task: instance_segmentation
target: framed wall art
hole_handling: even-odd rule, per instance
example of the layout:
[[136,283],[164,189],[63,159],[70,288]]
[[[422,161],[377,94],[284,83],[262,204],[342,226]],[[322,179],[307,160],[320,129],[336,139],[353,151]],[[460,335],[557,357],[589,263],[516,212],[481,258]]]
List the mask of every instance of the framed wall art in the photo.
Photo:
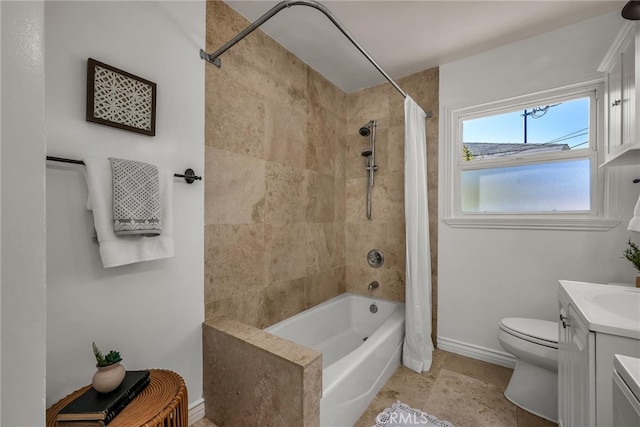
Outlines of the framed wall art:
[[155,136],[156,102],[156,84],[152,82],[88,57],[87,68],[87,97],[86,120],[92,122],[114,127],[151,136]]

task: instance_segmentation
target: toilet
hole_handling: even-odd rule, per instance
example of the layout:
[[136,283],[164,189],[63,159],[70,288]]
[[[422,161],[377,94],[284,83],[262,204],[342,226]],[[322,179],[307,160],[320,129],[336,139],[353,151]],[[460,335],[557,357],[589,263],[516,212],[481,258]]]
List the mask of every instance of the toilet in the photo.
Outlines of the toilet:
[[505,397],[516,405],[538,416],[554,422],[558,420],[558,340],[559,336],[558,323],[544,320],[525,318],[504,318],[499,322],[498,339],[504,349],[517,358],[516,366],[507,388],[504,393]]

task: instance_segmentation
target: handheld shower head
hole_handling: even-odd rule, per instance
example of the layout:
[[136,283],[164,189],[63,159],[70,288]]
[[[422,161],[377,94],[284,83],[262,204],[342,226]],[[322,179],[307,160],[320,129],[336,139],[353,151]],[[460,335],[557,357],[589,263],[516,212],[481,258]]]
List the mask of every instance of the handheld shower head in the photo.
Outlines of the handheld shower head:
[[367,172],[367,188],[366,211],[367,219],[371,219],[371,211],[372,189],[374,182],[374,173],[378,168],[375,162],[375,140],[377,123],[375,120],[371,120],[359,129],[359,134],[363,137],[368,137],[369,149],[366,149],[360,153],[364,159],[365,168]]
[[359,134],[364,137],[368,137],[370,135],[372,126],[375,125],[375,121],[373,120],[370,121],[359,129]]

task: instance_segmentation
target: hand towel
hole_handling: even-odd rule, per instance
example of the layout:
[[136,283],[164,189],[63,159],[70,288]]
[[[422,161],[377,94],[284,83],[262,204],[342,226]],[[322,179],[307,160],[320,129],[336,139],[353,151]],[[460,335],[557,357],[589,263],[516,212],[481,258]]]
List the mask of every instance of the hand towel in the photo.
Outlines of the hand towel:
[[113,207],[113,226],[116,235],[142,234],[150,236],[161,234],[161,212],[158,171],[157,167],[146,163],[122,159],[110,158],[112,173]]
[[163,230],[161,235],[150,237],[140,235],[116,236],[113,225],[113,194],[111,165],[109,160],[105,158],[85,158],[84,163],[88,189],[88,201],[87,208],[93,212],[94,224],[99,244],[99,250],[104,268],[109,268],[139,262],[174,257],[172,193],[173,189],[173,171],[158,169],[160,200],[162,211]]
[[640,232],[640,195],[635,206],[633,216],[630,221],[628,226],[628,230],[638,232]]

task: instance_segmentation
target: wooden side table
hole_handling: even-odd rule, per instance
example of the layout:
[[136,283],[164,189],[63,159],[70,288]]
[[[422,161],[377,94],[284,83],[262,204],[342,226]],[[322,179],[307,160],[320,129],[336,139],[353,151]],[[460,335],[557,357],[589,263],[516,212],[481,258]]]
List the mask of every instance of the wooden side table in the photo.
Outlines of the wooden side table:
[[[187,390],[183,379],[176,373],[168,370],[150,369],[150,384],[124,408],[125,409],[109,423],[107,427],[188,427],[188,399]],[[55,427],[57,414],[65,406],[92,386],[88,385],[76,391],[62,399],[46,410],[46,427]]]

